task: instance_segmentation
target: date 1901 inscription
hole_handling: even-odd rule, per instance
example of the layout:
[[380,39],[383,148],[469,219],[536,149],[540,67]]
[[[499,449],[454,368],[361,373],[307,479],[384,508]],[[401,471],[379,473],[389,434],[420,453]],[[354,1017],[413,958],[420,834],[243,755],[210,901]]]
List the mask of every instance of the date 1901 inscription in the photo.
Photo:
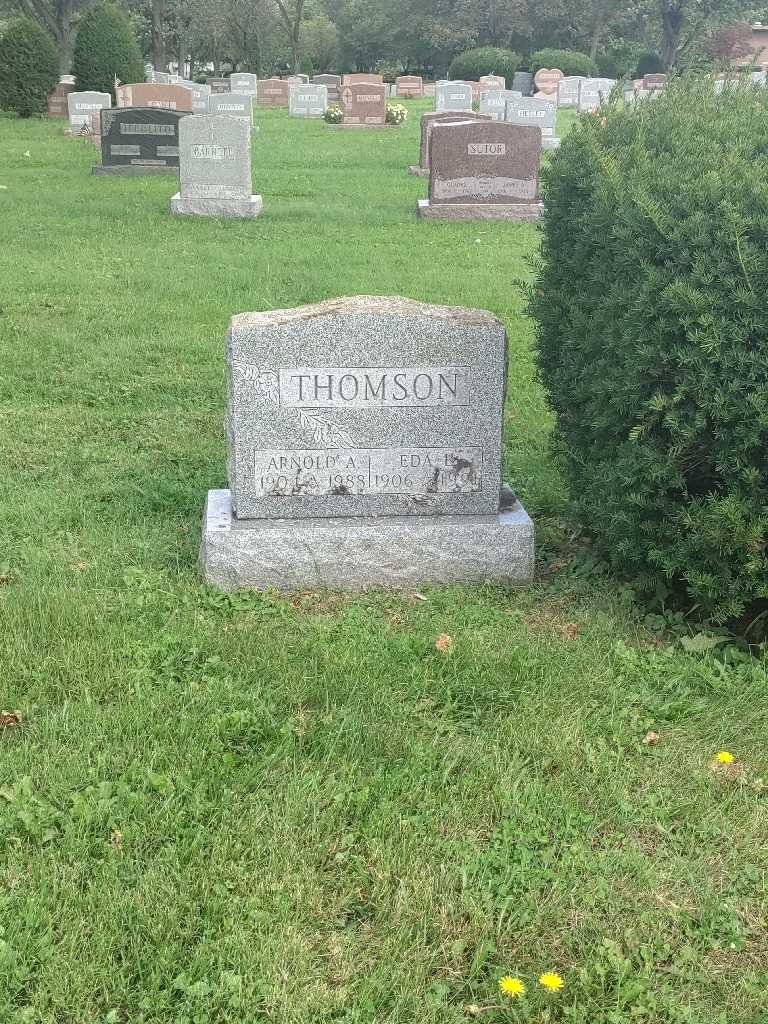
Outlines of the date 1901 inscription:
[[478,492],[481,488],[482,452],[478,447],[463,448],[261,450],[254,453],[254,492],[261,497],[383,494],[420,495]]

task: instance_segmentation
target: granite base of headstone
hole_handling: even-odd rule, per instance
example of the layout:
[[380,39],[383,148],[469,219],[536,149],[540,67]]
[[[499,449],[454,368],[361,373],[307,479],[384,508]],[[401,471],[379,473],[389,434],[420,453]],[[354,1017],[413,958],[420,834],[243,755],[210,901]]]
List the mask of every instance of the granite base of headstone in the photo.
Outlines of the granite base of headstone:
[[417,215],[423,219],[462,220],[500,220],[539,221],[544,207],[539,198],[539,176],[541,156],[541,130],[537,128],[492,121],[466,121],[458,123],[437,124],[433,126],[429,147],[429,198],[417,201]]
[[200,559],[206,582],[226,590],[273,588],[288,590],[324,587],[349,590],[463,582],[521,584],[531,580],[534,561],[534,527],[524,508],[502,481],[502,434],[507,362],[504,324],[487,311],[426,305],[401,298],[358,296],[287,310],[241,314],[232,318],[227,339],[228,383],[227,431],[229,488],[209,491],[204,513]]
[[180,215],[241,219],[256,218],[262,212],[262,196],[252,193],[251,172],[251,124],[246,118],[223,115],[202,114],[183,118],[179,126],[179,158],[180,190],[171,199],[171,212]]

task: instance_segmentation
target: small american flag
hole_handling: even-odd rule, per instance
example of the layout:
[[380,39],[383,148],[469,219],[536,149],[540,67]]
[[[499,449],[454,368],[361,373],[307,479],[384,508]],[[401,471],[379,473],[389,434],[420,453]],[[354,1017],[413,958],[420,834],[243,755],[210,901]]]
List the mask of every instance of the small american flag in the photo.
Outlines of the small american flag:
[[114,76],[114,86],[115,92],[122,83],[121,80],[118,78],[116,74]]
[[88,122],[84,122],[81,127],[79,133],[80,136],[88,136],[92,134],[92,130],[90,125]]

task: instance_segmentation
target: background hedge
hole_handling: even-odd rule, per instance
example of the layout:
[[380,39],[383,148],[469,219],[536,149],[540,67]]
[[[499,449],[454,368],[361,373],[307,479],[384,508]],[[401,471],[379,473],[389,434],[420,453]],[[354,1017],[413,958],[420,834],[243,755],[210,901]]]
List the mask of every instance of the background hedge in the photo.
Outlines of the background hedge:
[[581,118],[543,173],[545,200],[542,264],[530,308],[536,322],[541,373],[556,417],[556,436],[570,484],[570,507],[607,559],[646,591],[670,588],[721,622],[736,617],[768,595],[768,182],[768,97],[765,90],[746,85],[716,97],[711,81],[674,83],[661,97],[624,109],[617,100],[597,115]]
[[0,108],[16,112],[23,118],[46,111],[48,94],[58,82],[58,55],[52,38],[33,20],[20,18],[9,23],[0,36]]
[[482,76],[494,74],[502,76],[506,79],[507,87],[511,88],[513,75],[520,65],[521,57],[512,51],[490,47],[484,47],[465,51],[454,58],[449,68],[449,79],[476,81]]
[[72,69],[77,81],[77,88],[82,91],[92,90],[112,93],[114,99],[114,76],[124,83],[144,82],[143,61],[134,32],[125,13],[113,4],[103,3],[92,8],[82,17],[75,42]]

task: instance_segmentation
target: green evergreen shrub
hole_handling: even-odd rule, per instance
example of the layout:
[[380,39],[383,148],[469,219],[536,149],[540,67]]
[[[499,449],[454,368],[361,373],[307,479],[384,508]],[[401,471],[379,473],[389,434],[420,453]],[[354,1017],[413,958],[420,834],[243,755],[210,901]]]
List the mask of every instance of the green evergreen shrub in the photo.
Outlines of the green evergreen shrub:
[[307,55],[300,58],[300,69],[301,73],[307,75],[310,82],[314,74],[314,69],[312,59]]
[[125,13],[115,5],[107,2],[99,4],[87,11],[80,22],[74,49],[72,70],[77,82],[78,90],[108,92],[114,94],[114,76],[124,83],[142,82],[144,78],[143,61],[134,32]]
[[625,78],[637,78],[636,72],[638,60],[644,53],[642,46],[630,41],[622,41],[615,44],[597,57],[598,72],[600,76],[614,79]]
[[577,51],[563,50],[548,48],[532,53],[529,61],[531,71],[535,72],[542,68],[562,70],[565,76],[578,76],[595,77],[598,73],[598,67],[595,61],[591,60],[587,55]]
[[508,88],[511,88],[512,79],[521,62],[521,57],[513,51],[490,47],[484,47],[465,51],[454,58],[449,69],[449,79],[476,81],[482,76],[493,74],[503,76],[507,83]]
[[18,113],[21,118],[46,111],[48,94],[58,83],[58,55],[53,40],[36,22],[26,18],[19,18],[10,22],[0,37],[0,108]]
[[640,54],[637,64],[637,77],[640,78],[649,74],[666,73],[667,69],[664,63],[658,54],[651,52]]
[[615,569],[632,577],[641,591],[674,592],[719,621],[731,619],[768,594],[768,260],[768,97],[765,90],[746,85],[716,96],[710,80],[677,81],[655,100],[627,108],[616,102],[579,121],[542,173],[545,206],[541,266],[531,299],[541,373],[556,417],[556,440],[569,478],[571,509]]

